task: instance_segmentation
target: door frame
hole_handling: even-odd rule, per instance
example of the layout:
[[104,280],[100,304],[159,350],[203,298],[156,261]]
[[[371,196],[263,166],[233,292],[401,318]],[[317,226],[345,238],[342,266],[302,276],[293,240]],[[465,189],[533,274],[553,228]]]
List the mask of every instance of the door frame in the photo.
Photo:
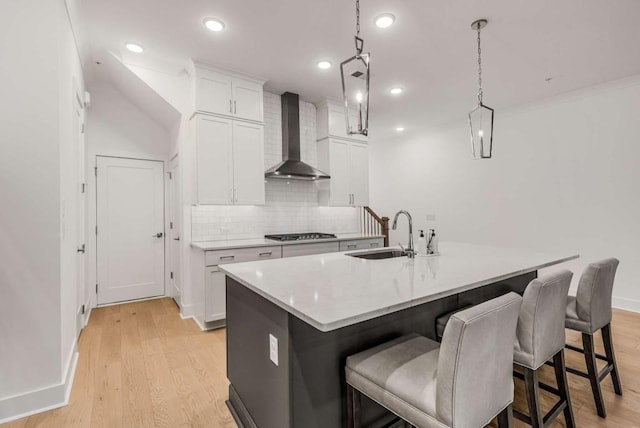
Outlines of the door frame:
[[[166,188],[167,202],[167,230],[170,232],[167,235],[169,239],[165,241],[166,245],[167,259],[170,263],[167,263],[167,280],[166,295],[175,299],[180,305],[182,288],[181,283],[183,277],[182,262],[182,231],[181,194],[180,190],[181,180],[180,172],[181,170],[179,154],[175,154],[169,161],[166,173],[167,184]],[[178,292],[176,293],[174,283],[178,284]],[[178,244],[174,244],[174,240],[177,235],[178,240]],[[174,245],[178,248],[174,252]],[[172,279],[171,275],[172,271],[174,274]]]
[[[154,159],[139,157],[124,156],[101,154],[95,154],[94,165],[93,187],[94,193],[94,216],[93,220],[94,226],[93,236],[94,266],[93,278],[94,278],[96,287],[93,296],[93,301],[96,307],[104,307],[139,301],[161,298],[167,296],[168,271],[167,248],[167,244],[168,214],[167,197],[168,188],[167,184],[168,176],[166,173],[166,161],[163,159]],[[99,304],[97,296],[98,276],[98,242],[97,237],[98,213],[98,179],[97,181],[98,158],[104,158],[123,159],[141,161],[159,162],[162,164],[163,178],[162,182],[163,188],[163,221],[162,219],[164,237],[163,254],[164,265],[163,278],[163,295],[146,298],[136,299],[119,302]]]

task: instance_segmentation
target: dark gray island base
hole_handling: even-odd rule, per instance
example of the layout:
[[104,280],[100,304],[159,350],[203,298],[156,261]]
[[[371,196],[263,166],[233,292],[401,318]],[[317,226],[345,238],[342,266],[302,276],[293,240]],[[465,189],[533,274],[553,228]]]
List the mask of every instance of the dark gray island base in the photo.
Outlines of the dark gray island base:
[[[530,281],[538,276],[535,271],[460,293],[328,332],[322,332],[277,306],[228,276],[226,280],[227,298],[227,375],[230,382],[228,405],[239,427],[280,428],[322,428],[347,426],[346,391],[344,364],[348,356],[403,335],[414,332],[435,340],[436,336],[435,320],[438,316],[472,304],[477,304],[511,291],[522,294]],[[394,418],[383,408],[363,397],[362,406],[362,425],[376,427],[387,423]],[[269,333],[278,338],[279,364],[271,363],[269,356]]]

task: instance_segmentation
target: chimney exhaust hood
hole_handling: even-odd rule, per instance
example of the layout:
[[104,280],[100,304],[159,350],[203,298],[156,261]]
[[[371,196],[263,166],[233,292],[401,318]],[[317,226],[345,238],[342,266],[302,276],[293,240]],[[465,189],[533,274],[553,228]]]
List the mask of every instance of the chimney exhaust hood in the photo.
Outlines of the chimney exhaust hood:
[[312,181],[313,180],[330,179],[329,175],[301,161],[300,152],[300,130],[299,107],[299,95],[288,92],[281,95],[282,113],[282,145],[283,161],[269,169],[265,173],[265,178],[269,179],[306,180]]

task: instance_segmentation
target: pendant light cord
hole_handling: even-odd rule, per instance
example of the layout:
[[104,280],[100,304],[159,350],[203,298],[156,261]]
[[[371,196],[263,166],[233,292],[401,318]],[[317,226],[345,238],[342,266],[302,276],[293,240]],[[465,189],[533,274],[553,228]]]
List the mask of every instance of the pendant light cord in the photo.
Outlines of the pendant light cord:
[[482,90],[482,73],[481,50],[481,34],[480,36],[481,30],[479,23],[477,29],[477,41],[478,63],[478,83],[479,87],[478,94],[478,103],[481,104],[482,102],[483,91]]
[[360,31],[360,4],[359,0],[356,0],[356,37],[360,38],[359,37]]

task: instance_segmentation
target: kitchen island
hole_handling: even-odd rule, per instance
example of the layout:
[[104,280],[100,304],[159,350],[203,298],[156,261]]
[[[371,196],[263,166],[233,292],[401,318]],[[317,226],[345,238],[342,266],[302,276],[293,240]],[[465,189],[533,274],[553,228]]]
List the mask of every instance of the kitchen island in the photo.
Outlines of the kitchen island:
[[[575,259],[577,255],[558,254],[457,243],[441,243],[441,256],[409,258],[403,257],[375,260],[356,258],[344,252],[220,266],[227,276],[227,375],[230,382],[228,404],[239,426],[267,428],[300,427],[346,427],[346,387],[344,379],[344,364],[347,356],[411,332],[435,338],[435,321],[438,316],[469,305],[479,303],[510,291],[522,293],[539,269]],[[363,424],[386,421],[389,416],[385,410],[368,400],[362,400]]]

